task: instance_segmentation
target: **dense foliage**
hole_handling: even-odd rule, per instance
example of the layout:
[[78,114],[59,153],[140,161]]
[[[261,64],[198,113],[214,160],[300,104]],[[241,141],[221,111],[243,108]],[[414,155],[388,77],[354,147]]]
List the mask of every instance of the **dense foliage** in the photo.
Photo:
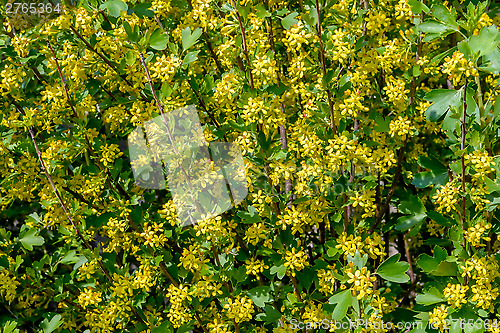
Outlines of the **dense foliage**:
[[[0,64],[1,139],[0,144],[0,327],[5,332],[278,332],[312,331],[399,332],[409,331],[500,332],[495,320],[500,312],[500,233],[499,122],[500,7],[487,1],[349,0],[282,1],[224,0],[83,1],[45,4],[37,15],[9,0],[1,7]],[[234,208],[188,226],[180,225],[170,189],[146,189],[136,185],[126,138],[146,121],[195,104],[207,142],[235,142],[243,154],[249,195]]]

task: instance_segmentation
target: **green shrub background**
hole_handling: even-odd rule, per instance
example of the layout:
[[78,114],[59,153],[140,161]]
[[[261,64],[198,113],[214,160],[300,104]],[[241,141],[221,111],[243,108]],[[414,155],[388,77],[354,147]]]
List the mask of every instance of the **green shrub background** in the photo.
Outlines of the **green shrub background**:
[[[402,332],[406,330],[376,326],[385,323],[425,324],[412,332],[500,332],[495,322],[499,312],[499,193],[498,162],[500,41],[498,4],[474,1],[381,0],[271,1],[155,0],[151,2],[111,0],[59,4],[64,12],[36,15],[6,12],[12,1],[1,6],[0,59],[1,140],[0,145],[0,325],[4,332],[279,332],[311,331]],[[236,142],[243,152],[250,195],[231,210],[188,227],[179,226],[171,194],[168,190],[145,190],[134,184],[126,136],[147,120],[188,105],[196,105],[207,141]],[[364,320],[358,328],[335,329],[335,322]]]

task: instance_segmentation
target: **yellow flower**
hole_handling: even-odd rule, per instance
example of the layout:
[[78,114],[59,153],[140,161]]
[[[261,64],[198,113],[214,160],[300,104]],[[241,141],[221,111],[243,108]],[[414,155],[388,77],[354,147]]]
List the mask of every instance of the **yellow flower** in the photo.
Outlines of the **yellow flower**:
[[441,213],[447,212],[448,214],[452,209],[456,209],[455,205],[458,201],[459,197],[459,189],[457,183],[457,179],[453,179],[453,180],[440,187],[436,192],[436,193],[432,198],[436,200],[435,203],[437,206],[437,211]]
[[296,275],[295,271],[299,271],[309,264],[307,261],[307,256],[304,251],[300,250],[299,252],[294,252],[297,250],[293,246],[291,251],[286,251],[284,266],[289,267],[289,270],[287,270],[287,273],[291,273],[292,277]]
[[266,227],[265,227],[263,223],[258,223],[250,226],[245,232],[244,240],[248,242],[253,245],[257,245],[257,243],[261,240],[265,239],[268,231]]
[[[446,56],[443,66],[443,73],[447,73],[455,86],[463,84],[465,82],[465,78],[471,76],[477,76],[479,75],[472,62],[466,60],[464,55],[459,51],[455,51],[451,58]],[[461,77],[464,73],[465,77]]]
[[3,270],[0,273],[0,296],[4,297],[8,302],[9,306],[14,299],[15,299],[17,286],[21,284],[20,283],[15,276],[12,276],[12,275],[9,271]]
[[189,245],[189,248],[184,248],[178,266],[182,266],[186,269],[194,273],[198,273],[206,264],[209,260],[204,258],[204,255],[202,254],[200,245],[196,244],[194,245]]
[[265,264],[263,260],[251,258],[245,261],[246,273],[246,274],[251,275],[255,275],[258,280],[260,279],[260,273],[262,273],[264,269],[268,269],[270,267],[269,266]]
[[229,297],[228,302],[223,306],[229,319],[234,319],[236,323],[252,320],[252,314],[255,312],[253,302],[249,298],[242,296],[237,296],[234,300]]
[[80,294],[78,297],[78,302],[84,309],[88,306],[97,304],[102,301],[101,294],[103,293],[99,292],[93,290],[95,289],[91,287],[87,287]]
[[433,311],[429,313],[430,317],[430,318],[429,322],[432,328],[438,329],[442,332],[448,328],[448,326],[446,320],[445,320],[448,314],[447,311],[447,307],[444,305],[440,305],[440,306],[433,309]]
[[351,267],[346,270],[346,273],[349,278],[347,282],[351,284],[351,291],[353,295],[357,297],[357,299],[361,299],[370,295],[373,291],[373,283],[376,279],[376,277],[371,275],[365,266],[360,270],[354,270],[352,266],[352,262],[349,262]]
[[500,294],[498,287],[493,287],[490,283],[483,285],[474,285],[471,287],[472,295],[471,302],[476,302],[475,306],[480,307],[486,310],[489,310],[492,314],[494,311],[494,306],[491,301],[495,301]]
[[389,133],[392,137],[396,136],[401,136],[404,141],[409,133],[411,135],[414,130],[414,128],[411,124],[411,122],[406,115],[405,117],[398,116],[398,117],[392,120],[391,121],[389,125],[390,128]]
[[118,146],[119,145],[113,144],[106,144],[102,146],[101,145],[100,151],[102,156],[100,160],[103,164],[105,167],[109,164],[113,164],[115,159],[123,155]]
[[460,284],[455,284],[453,285],[449,282],[447,286],[444,290],[444,295],[447,299],[447,302],[451,305],[456,308],[461,308],[462,304],[466,304],[467,303],[466,294],[469,288],[468,286],[463,286]]
[[491,223],[486,224],[485,221],[481,220],[477,224],[473,226],[468,228],[464,233],[467,240],[471,245],[476,247],[485,246],[485,244],[481,244],[481,240],[489,241],[492,239],[491,238],[487,236],[483,236],[484,233],[487,233],[492,226]]

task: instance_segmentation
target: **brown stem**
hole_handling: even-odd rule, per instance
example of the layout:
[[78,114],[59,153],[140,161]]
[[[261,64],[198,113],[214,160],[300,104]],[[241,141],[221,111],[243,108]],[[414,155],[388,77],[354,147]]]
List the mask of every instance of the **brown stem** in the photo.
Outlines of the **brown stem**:
[[205,38],[206,43],[210,53],[215,62],[217,69],[218,73],[221,74],[223,73],[222,65],[221,65],[219,60],[215,52],[214,51],[212,46],[209,40],[209,38],[208,34],[204,31],[203,30],[203,35]]
[[[71,25],[70,28],[85,45],[87,48],[96,54],[112,69],[116,72],[118,76],[124,80],[130,87],[134,88],[133,84],[127,79],[125,75],[120,74],[116,68],[112,65],[110,61],[99,52],[90,44],[79,34],[75,28]],[[145,101],[147,102],[149,100],[140,92],[139,91],[139,96]]]
[[250,66],[251,67],[250,59],[249,58],[246,40],[245,31],[244,27],[235,2],[236,1],[232,0],[233,7],[234,7],[239,25],[242,38],[243,52],[245,56],[247,63],[247,69],[249,74],[251,90],[255,90],[253,76]]
[[[464,87],[463,100],[463,110],[461,120],[460,118],[461,124],[461,146],[462,154],[461,159],[462,173],[461,177],[462,185],[462,210],[461,227],[463,231],[466,220],[466,199],[465,176],[466,178],[465,171],[465,155],[464,148],[465,150],[466,128],[466,123],[465,125],[467,103],[466,102],[467,87],[468,83],[466,79]],[[465,250],[465,236],[462,242]]]
[[406,237],[404,237],[404,245],[406,257],[407,261],[409,265],[409,272],[411,284],[413,285],[415,280],[414,272],[413,268],[412,259],[410,251],[410,246],[409,248],[408,242]]
[[69,95],[65,80],[63,76],[55,53],[49,41],[47,39],[47,44],[51,51],[53,55],[57,68],[58,72],[62,82],[63,88],[65,92],[67,100],[73,113],[76,118],[79,118],[74,107]]
[[190,80],[187,80],[193,92],[197,98],[200,103],[200,104],[204,110],[209,116],[212,121],[213,125],[217,128],[219,128],[219,124],[215,118],[214,114],[209,110],[208,109],[205,103],[201,97],[196,91],[193,86]]
[[[325,54],[324,48],[322,40],[322,31],[320,15],[319,2],[320,1],[316,0],[316,11],[318,20],[317,23],[317,36],[319,40],[320,46],[320,58],[323,77],[327,75],[326,67]],[[337,128],[335,122],[333,103],[333,101],[330,89],[327,87],[325,87],[327,94],[328,102],[330,110],[330,126],[332,129],[334,134],[338,134]]]
[[[172,149],[175,154],[180,155],[175,145],[175,141],[174,141],[170,127],[168,125],[166,117],[162,106],[156,94],[151,77],[150,76],[148,68],[146,65],[142,52],[139,52],[141,63],[144,69],[152,92],[153,96],[161,115],[163,123],[167,130],[167,134],[172,145]],[[202,210],[197,200],[194,199],[192,192],[193,187],[190,178],[182,164],[180,164],[181,171],[183,174],[190,189],[191,189],[190,194],[193,201],[197,207],[197,210],[202,214]],[[194,224],[194,221],[191,222]]]
[[[268,38],[270,46],[274,56],[274,60],[277,62],[277,56],[275,44],[274,39],[274,34],[273,29],[272,18],[270,15],[268,18]],[[281,145],[283,150],[287,150],[288,148],[287,137],[287,133],[286,129],[284,125],[280,125],[279,128]],[[292,180],[290,178],[286,178],[285,193],[287,194],[291,192],[293,188]],[[280,74],[278,69],[276,69],[275,72],[278,89],[281,85],[281,81]],[[285,107],[283,101],[280,106],[282,114],[285,114]],[[288,203],[288,207],[291,208],[291,204],[292,200],[291,201],[291,197]],[[268,1],[265,0],[265,4],[269,7]],[[277,63],[276,68],[279,68]]]
[[399,150],[398,155],[398,159],[394,177],[391,187],[384,203],[380,209],[377,205],[375,222],[372,225],[369,230],[369,233],[372,234],[374,230],[382,220],[386,210],[389,208],[390,200],[391,200],[397,186],[402,170],[402,163],[406,147],[407,139],[405,139],[403,146]]

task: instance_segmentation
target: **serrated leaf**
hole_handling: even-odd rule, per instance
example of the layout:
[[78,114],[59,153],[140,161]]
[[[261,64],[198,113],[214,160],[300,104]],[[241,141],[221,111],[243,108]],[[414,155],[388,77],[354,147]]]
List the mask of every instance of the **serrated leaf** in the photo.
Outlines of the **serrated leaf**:
[[[479,69],[483,70],[484,71],[492,73],[496,73],[500,72],[500,52],[497,48],[495,50],[484,56],[483,57],[483,64]],[[484,64],[485,64],[487,65],[485,67]]]
[[353,265],[360,269],[366,265],[368,258],[368,254],[365,253],[361,258],[360,251],[356,250],[354,257],[347,255],[347,260],[353,263]]
[[439,4],[437,5],[433,5],[432,8],[432,14],[435,18],[444,23],[445,23],[448,28],[454,30],[459,30],[459,27],[456,21],[456,11],[453,7],[451,11],[446,7],[443,5]]
[[244,221],[241,222],[252,224],[257,223],[261,221],[261,217],[253,206],[248,206],[248,212],[244,211],[240,211],[236,214]]
[[273,276],[275,273],[280,280],[284,277],[284,276],[286,272],[287,268],[288,267],[283,264],[279,266],[275,266],[271,267],[270,272]]
[[402,254],[398,253],[385,260],[384,262],[380,264],[376,271],[376,274],[388,281],[399,283],[405,283],[409,281],[409,276],[405,274],[409,267],[409,264],[406,262],[397,262]]
[[264,309],[265,313],[260,313],[256,316],[256,320],[260,321],[264,321],[266,324],[270,323],[274,323],[278,321],[282,316],[282,314],[272,306],[270,305],[265,305]]
[[440,246],[436,245],[434,248],[434,254],[432,257],[424,253],[420,255],[416,261],[416,263],[424,272],[429,273],[437,269],[440,263],[446,259],[447,255],[447,251]]
[[151,331],[151,333],[170,333],[172,332],[171,327],[171,325],[169,321],[165,321],[160,325],[158,326],[153,328]]
[[258,18],[262,19],[271,16],[271,13],[270,13],[266,10],[262,4],[257,4],[255,7],[255,9],[256,13],[255,13]]

